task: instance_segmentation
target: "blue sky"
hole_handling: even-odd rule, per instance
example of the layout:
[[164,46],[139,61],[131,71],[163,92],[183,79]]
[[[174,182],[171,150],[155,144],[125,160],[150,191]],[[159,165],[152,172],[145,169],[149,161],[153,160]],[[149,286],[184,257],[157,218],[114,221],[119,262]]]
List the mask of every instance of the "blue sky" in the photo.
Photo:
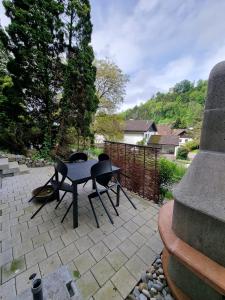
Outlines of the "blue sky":
[[[130,78],[127,88],[127,92],[122,109],[128,108],[147,100],[157,91],[166,91],[176,83],[184,79],[188,79],[192,81],[200,79],[207,79],[210,69],[218,62],[225,59],[225,0],[219,0],[108,0],[90,0],[92,7],[92,13],[93,31],[92,44],[97,58],[110,57]],[[2,25],[6,22],[3,16],[3,10],[0,5],[0,17]]]

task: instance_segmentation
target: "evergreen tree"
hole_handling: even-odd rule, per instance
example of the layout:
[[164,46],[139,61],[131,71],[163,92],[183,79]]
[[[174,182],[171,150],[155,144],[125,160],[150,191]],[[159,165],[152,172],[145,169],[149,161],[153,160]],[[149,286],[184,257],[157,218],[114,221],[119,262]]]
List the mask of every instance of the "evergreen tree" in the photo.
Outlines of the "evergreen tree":
[[92,115],[97,111],[98,100],[95,91],[95,85],[96,69],[93,64],[94,58],[93,50],[90,44],[91,42],[92,26],[90,18],[90,4],[88,0],[69,0],[66,4],[66,10],[67,22],[66,27],[67,31],[66,33],[67,41],[66,45],[67,53],[67,62],[65,66],[64,87],[63,97],[61,103],[61,128],[60,145],[63,141],[63,134],[71,125],[76,128],[78,139],[78,148],[79,146],[79,138],[81,137],[86,138],[91,136],[90,125],[92,121]]
[[[2,42],[11,55],[7,65],[8,71],[12,79],[13,85],[4,92],[13,108],[8,115],[11,119],[19,117],[18,122],[26,118],[26,124],[27,128],[34,126],[39,129],[41,134],[39,142],[41,145],[48,143],[50,148],[53,142],[55,121],[57,121],[57,96],[60,91],[61,80],[62,76],[61,71],[61,62],[60,55],[63,50],[62,43],[63,36],[62,31],[62,23],[60,19],[60,14],[63,13],[63,6],[61,1],[51,0],[41,0],[37,1],[27,0],[4,0],[3,4],[6,10],[6,15],[10,18],[11,22],[6,29],[6,35],[2,29],[0,36]],[[15,108],[16,105],[21,112],[21,115]]]

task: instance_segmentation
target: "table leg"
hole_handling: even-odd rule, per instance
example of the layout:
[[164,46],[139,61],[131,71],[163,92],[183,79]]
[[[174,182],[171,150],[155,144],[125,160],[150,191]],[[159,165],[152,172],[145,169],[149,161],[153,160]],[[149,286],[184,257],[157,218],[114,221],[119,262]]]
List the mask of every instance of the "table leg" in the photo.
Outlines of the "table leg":
[[77,228],[78,226],[78,199],[77,194],[78,196],[77,191],[77,184],[73,184],[73,228]]
[[[57,202],[61,201],[60,200],[60,192],[58,188],[56,194]],[[55,178],[58,185],[59,179],[58,172],[55,170]]]
[[[117,197],[116,206],[118,207],[119,206],[120,198],[120,187],[121,186],[117,185]],[[120,172],[117,173],[117,178],[120,183]]]

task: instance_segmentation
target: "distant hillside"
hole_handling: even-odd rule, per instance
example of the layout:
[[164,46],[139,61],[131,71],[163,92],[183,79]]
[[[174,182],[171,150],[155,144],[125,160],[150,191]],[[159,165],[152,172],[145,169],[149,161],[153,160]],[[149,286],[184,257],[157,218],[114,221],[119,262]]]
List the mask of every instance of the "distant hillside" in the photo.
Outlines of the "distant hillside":
[[206,95],[207,85],[207,81],[199,80],[196,85],[187,80],[183,80],[175,85],[168,93],[161,93],[159,92],[146,102],[140,105],[122,112],[122,116],[126,119],[149,119],[153,120],[158,124],[172,124],[174,128],[198,127],[202,120],[202,116],[203,112]]

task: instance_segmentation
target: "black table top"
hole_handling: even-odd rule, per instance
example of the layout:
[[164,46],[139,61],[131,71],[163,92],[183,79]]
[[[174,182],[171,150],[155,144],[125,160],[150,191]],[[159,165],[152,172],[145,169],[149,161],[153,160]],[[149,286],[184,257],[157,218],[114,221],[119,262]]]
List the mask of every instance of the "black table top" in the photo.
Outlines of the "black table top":
[[[91,179],[91,175],[90,171],[92,166],[98,162],[98,160],[89,160],[84,162],[70,163],[66,163],[68,169],[67,178],[72,182],[77,184],[86,182],[87,180]],[[121,169],[117,167],[112,165],[112,170],[113,172],[117,172]]]

